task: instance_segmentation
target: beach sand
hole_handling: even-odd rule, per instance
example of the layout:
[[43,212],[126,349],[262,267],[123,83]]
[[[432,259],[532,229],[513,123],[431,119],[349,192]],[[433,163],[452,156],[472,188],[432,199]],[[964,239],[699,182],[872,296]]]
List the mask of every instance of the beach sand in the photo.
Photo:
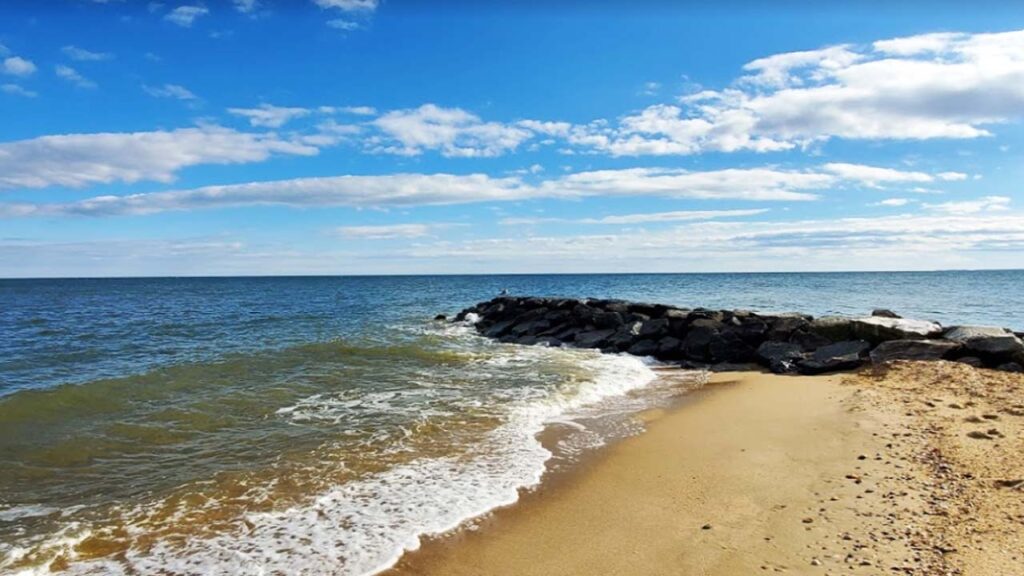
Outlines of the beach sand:
[[406,555],[390,575],[739,575],[784,572],[798,574],[911,574],[1024,575],[1024,484],[1013,484],[1024,476],[1024,376],[977,369],[958,363],[900,363],[855,374],[808,377],[779,376],[755,373],[723,373],[675,410],[650,412],[647,432],[614,444],[572,471],[548,479],[514,506],[501,509],[469,528],[427,540],[419,550]]

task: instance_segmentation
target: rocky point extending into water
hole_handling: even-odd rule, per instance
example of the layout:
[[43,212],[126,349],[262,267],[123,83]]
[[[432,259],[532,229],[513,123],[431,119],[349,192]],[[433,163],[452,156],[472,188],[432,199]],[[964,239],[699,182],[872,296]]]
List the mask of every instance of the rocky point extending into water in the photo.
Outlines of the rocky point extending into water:
[[460,311],[455,321],[471,321],[482,335],[510,343],[589,348],[653,357],[659,360],[680,362],[684,367],[736,370],[767,368],[774,372],[814,374],[852,369],[869,362],[878,364],[893,360],[951,360],[1008,371],[1024,371],[1024,345],[1021,335],[1004,328],[969,326],[942,327],[938,322],[905,319],[888,310],[877,309],[867,317],[813,316],[798,313],[762,314],[744,310],[685,309],[664,305],[613,300],[501,296]]

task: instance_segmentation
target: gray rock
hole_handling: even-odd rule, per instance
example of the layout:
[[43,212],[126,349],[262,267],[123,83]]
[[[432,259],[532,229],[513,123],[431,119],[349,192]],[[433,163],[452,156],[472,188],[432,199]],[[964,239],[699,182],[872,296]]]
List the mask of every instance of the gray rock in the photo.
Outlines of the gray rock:
[[880,344],[870,352],[870,359],[875,365],[894,360],[936,360],[950,357],[961,347],[960,343],[944,340],[891,340]]
[[813,353],[809,358],[798,363],[800,371],[806,374],[816,374],[833,371],[845,370],[855,368],[861,365],[871,346],[868,342],[861,340],[839,342],[820,348]]
[[968,350],[984,356],[1010,356],[1024,352],[1024,342],[1013,333],[1003,328],[993,327],[967,326],[958,326],[950,329],[943,336],[948,340],[961,343]]
[[721,362],[710,366],[709,370],[713,372],[735,372],[758,371],[764,370],[761,366],[755,363],[743,362]]
[[796,371],[796,363],[805,357],[803,350],[798,344],[787,342],[766,341],[759,346],[756,351],[756,356],[759,360],[770,368],[772,372],[779,373],[788,373]]
[[668,335],[669,329],[669,320],[665,318],[658,318],[645,321],[640,329],[639,336],[656,340]]
[[956,362],[960,362],[974,367],[983,367],[984,365],[983,361],[979,358],[975,356],[966,356],[962,357],[956,358]]
[[877,344],[885,341],[907,339],[923,339],[937,337],[942,333],[942,327],[937,323],[928,321],[878,317],[854,318],[851,323],[852,334],[855,338]]
[[831,344],[835,341],[809,330],[799,329],[791,334],[789,341],[799,345],[806,351],[812,351],[824,346]]
[[583,331],[576,334],[574,340],[574,345],[578,347],[587,348],[597,348],[606,344],[609,338],[613,335],[615,331],[611,329],[599,329],[595,330]]
[[721,325],[715,321],[705,320],[701,319],[694,322],[683,340],[681,346],[683,355],[688,359],[702,361],[708,359],[708,346],[712,340],[718,333],[711,325],[703,324],[697,324],[698,321],[703,323],[710,322],[716,325]]
[[872,310],[871,316],[898,319],[903,318],[891,310],[882,308]]
[[656,354],[658,350],[658,342],[650,339],[643,339],[634,343],[627,351],[631,354],[639,356],[652,356]]
[[624,324],[623,316],[619,313],[614,311],[603,311],[594,315],[593,324],[599,328],[605,328],[616,329]]
[[617,351],[624,351],[631,347],[633,343],[637,340],[643,324],[638,321],[629,323],[621,325],[608,340],[606,346]]
[[657,358],[670,360],[677,359],[683,358],[682,343],[677,337],[667,336],[658,341],[658,347],[655,355]]
[[513,324],[513,320],[505,320],[496,323],[488,328],[483,333],[483,335],[490,338],[499,338],[505,335],[509,330]]
[[825,316],[816,319],[811,322],[809,330],[814,333],[835,342],[853,339],[852,319],[840,316]]

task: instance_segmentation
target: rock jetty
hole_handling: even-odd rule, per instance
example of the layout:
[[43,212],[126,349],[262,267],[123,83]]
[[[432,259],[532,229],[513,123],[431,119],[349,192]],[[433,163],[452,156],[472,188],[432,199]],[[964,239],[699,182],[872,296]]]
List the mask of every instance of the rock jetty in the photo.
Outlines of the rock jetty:
[[879,364],[894,360],[951,360],[1008,371],[1024,371],[1024,343],[1019,335],[1005,328],[970,326],[943,327],[938,322],[904,319],[889,310],[880,309],[865,317],[826,316],[817,318],[801,313],[763,314],[742,310],[687,309],[664,305],[602,299],[579,299],[501,296],[460,311],[453,321],[473,323],[479,334],[504,342],[531,345],[568,346],[599,349],[606,352],[625,352],[691,367],[718,370],[770,369],[774,373],[816,374],[853,369],[867,363]]

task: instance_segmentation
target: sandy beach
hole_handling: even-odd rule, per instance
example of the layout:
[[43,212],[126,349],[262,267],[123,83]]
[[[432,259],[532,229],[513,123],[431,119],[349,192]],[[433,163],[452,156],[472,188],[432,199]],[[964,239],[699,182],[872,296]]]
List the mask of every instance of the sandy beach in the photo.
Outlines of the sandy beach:
[[805,377],[723,372],[677,409],[647,413],[647,432],[615,444],[571,472],[550,479],[513,506],[499,510],[470,528],[426,541],[419,551],[405,555],[391,575],[456,575],[659,574],[720,576],[780,572],[800,574],[932,574],[1003,575],[1024,574],[1024,432],[1024,377],[947,362],[901,363],[851,374]]

